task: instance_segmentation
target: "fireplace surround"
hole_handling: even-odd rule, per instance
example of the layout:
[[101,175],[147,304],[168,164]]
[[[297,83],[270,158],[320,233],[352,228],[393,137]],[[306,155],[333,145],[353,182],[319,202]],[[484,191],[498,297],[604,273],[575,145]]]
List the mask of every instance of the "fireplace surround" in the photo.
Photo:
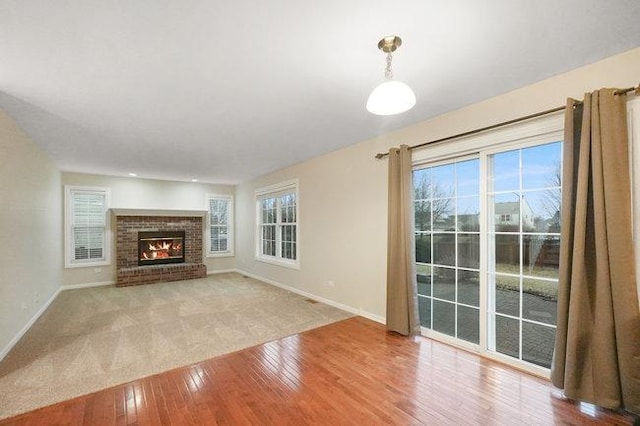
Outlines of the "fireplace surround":
[[[175,281],[200,278],[206,277],[206,266],[203,262],[203,236],[205,211],[138,210],[134,209],[112,209],[116,226],[116,286],[120,287],[171,281]],[[155,251],[167,250],[161,254],[157,253],[155,257],[160,257],[166,259],[155,262],[139,262],[142,255],[140,238],[153,238],[154,236],[165,239],[154,242],[160,250]],[[182,237],[182,255],[180,260],[167,259],[176,257],[176,250],[170,251],[169,243],[177,245]],[[147,251],[148,258],[154,256]]]

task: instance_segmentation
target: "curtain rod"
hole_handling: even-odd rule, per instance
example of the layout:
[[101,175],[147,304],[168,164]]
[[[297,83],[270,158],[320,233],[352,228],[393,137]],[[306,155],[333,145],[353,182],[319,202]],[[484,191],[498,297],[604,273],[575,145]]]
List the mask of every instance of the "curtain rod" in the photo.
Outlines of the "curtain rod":
[[[426,146],[443,142],[475,134],[524,121],[564,110],[567,106],[561,106],[550,109],[525,116],[520,117],[488,126],[450,136],[431,141],[426,142],[415,145],[409,147],[409,150],[421,148]],[[640,95],[640,85],[624,89],[620,89],[614,92],[615,95],[621,95],[633,91],[635,91],[637,95]],[[384,153],[377,153],[375,156],[376,159],[381,159],[388,156],[388,152]]]

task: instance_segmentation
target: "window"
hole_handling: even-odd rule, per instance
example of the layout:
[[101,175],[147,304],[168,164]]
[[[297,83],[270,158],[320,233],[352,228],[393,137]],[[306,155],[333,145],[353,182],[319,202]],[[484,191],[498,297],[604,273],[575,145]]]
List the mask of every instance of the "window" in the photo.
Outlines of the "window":
[[458,158],[450,158],[451,145],[418,152],[414,160],[413,183],[414,187],[415,247],[420,321],[425,335],[472,349],[539,374],[548,374],[553,350],[556,322],[560,228],[562,117],[558,116],[458,142],[460,152]]
[[208,221],[207,236],[207,256],[211,257],[220,256],[233,256],[234,252],[234,245],[233,228],[234,224],[233,215],[233,195],[225,195],[207,194]]
[[66,247],[65,266],[70,267],[105,265],[110,264],[110,257],[107,210],[109,206],[109,188],[100,188],[65,186],[66,224],[65,243]]
[[291,181],[256,190],[256,211],[257,219],[256,256],[258,260],[294,268],[299,268],[298,230],[298,206],[297,181]]

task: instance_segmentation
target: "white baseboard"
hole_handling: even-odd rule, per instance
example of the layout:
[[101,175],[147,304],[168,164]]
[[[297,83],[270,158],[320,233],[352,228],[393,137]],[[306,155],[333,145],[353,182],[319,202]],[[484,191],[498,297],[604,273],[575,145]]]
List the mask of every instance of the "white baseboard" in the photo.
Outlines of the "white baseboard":
[[386,324],[386,320],[384,317],[356,308],[336,302],[296,288],[278,282],[237,268],[235,271],[236,272],[266,283],[300,295],[323,303],[351,313],[374,321],[382,324]]
[[222,274],[224,273],[239,272],[235,269],[227,269],[223,270],[219,270],[207,271],[207,275]]
[[5,357],[24,335],[46,310],[49,306],[56,298],[58,296],[62,289],[58,288],[54,293],[41,307],[34,315],[29,321],[11,341],[4,347],[0,353],[0,361]]
[[359,315],[363,317],[379,323],[383,325],[386,325],[386,318],[363,310],[360,310],[358,314]]
[[83,283],[79,284],[63,285],[60,290],[68,290],[79,289],[97,287],[115,285],[116,281],[102,281],[104,282]]

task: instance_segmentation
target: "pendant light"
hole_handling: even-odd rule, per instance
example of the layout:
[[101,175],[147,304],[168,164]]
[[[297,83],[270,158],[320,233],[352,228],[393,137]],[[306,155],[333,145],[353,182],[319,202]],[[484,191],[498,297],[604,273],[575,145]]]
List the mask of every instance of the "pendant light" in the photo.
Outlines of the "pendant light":
[[415,94],[407,84],[399,81],[393,80],[393,76],[391,64],[392,60],[392,53],[399,48],[402,42],[401,38],[397,36],[388,36],[379,41],[378,48],[387,54],[386,59],[385,77],[386,81],[377,86],[371,93],[367,101],[366,107],[369,112],[378,115],[392,115],[404,112],[412,108],[416,102]]

